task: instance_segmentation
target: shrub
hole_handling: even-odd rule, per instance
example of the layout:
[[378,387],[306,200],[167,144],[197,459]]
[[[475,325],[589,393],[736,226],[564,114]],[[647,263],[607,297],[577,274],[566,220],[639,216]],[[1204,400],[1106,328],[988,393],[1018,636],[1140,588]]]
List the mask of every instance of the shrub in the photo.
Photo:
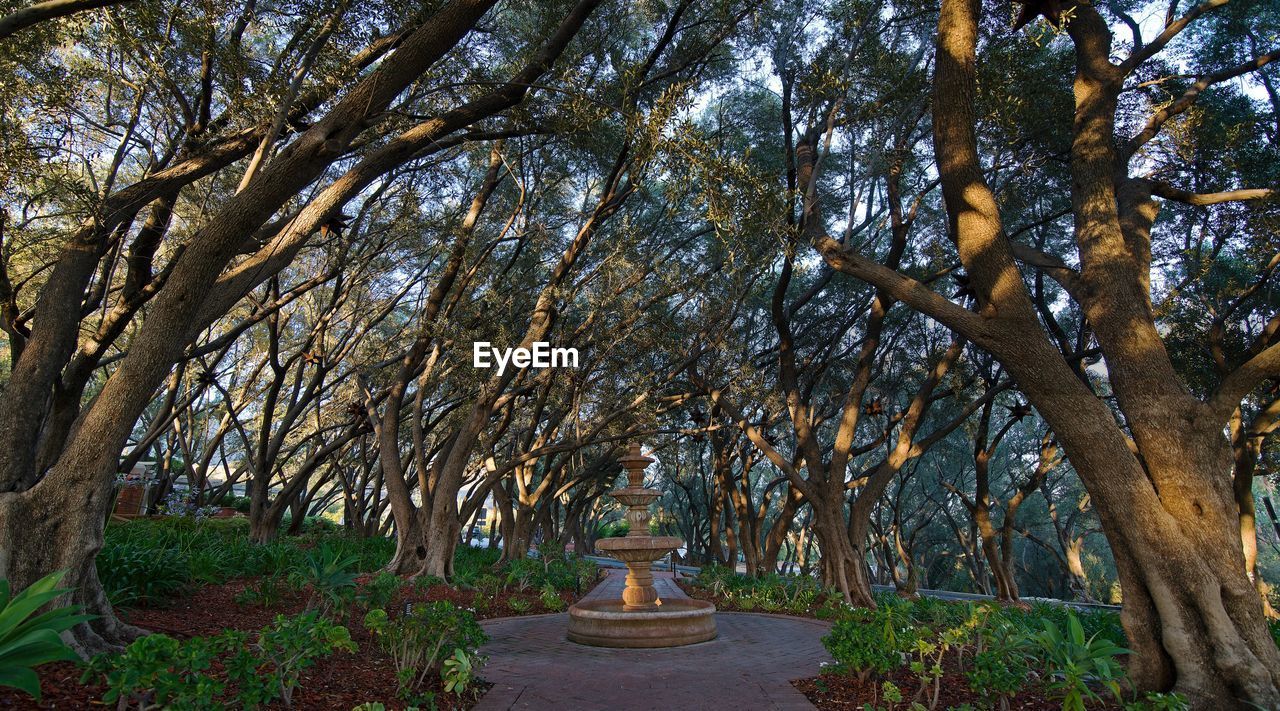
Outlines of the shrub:
[[602,524],[597,527],[595,538],[597,539],[626,536],[629,531],[629,524],[624,519],[616,522]]
[[987,650],[974,655],[972,667],[965,675],[972,690],[987,699],[999,699],[1003,708],[1008,709],[1008,697],[1013,695],[1022,688],[1027,670],[1025,662],[1007,661],[997,651]]
[[783,576],[775,574],[753,577],[737,574],[729,567],[717,564],[703,567],[693,582],[694,586],[704,589],[714,596],[721,597],[745,610],[759,609],[768,612],[785,612],[801,614],[811,611],[816,615],[832,616],[833,610],[819,612],[824,602],[830,602],[834,595],[816,579],[808,576]]
[[495,597],[504,589],[504,583],[503,579],[491,574],[483,574],[476,578],[473,584],[479,594],[489,597]]
[[112,657],[100,655],[92,660],[80,682],[85,683],[94,675],[104,675],[107,689],[102,701],[124,708],[136,703],[138,708],[167,707],[201,710],[219,708],[222,704],[217,699],[225,690],[225,684],[208,674],[214,660],[228,649],[229,642],[225,637],[193,638],[182,642],[162,634],[154,634],[139,638],[130,644],[122,654]]
[[1031,650],[1029,632],[1022,624],[1026,618],[1017,611],[1018,617],[1012,617],[1009,611],[1017,608],[1004,608],[988,605],[968,605],[969,613],[965,624],[974,628],[974,654],[971,668],[965,672],[970,688],[987,700],[999,700],[1001,707],[1007,709],[1009,699],[1024,687],[1026,679],[1030,672]]
[[549,584],[543,586],[540,595],[540,600],[546,609],[556,612],[564,610],[567,606],[563,599],[555,588]]
[[0,579],[0,685],[19,689],[38,700],[40,696],[40,681],[33,668],[52,661],[76,659],[76,654],[60,639],[59,634],[82,622],[90,620],[93,616],[79,615],[77,606],[60,606],[36,615],[38,610],[69,590],[57,588],[65,572],[55,572],[40,579],[15,596],[10,597],[10,586],[8,580]]
[[187,556],[173,548],[153,548],[127,543],[119,545],[104,545],[96,560],[98,576],[112,604],[118,606],[145,605],[155,604],[173,596],[185,588],[191,580],[190,564]]
[[485,572],[491,570],[501,555],[499,550],[484,548],[476,548],[468,546],[459,546],[455,552],[454,561],[454,576],[462,576],[466,579],[474,581]]
[[523,614],[530,611],[532,608],[532,603],[522,598],[516,597],[511,597],[507,602],[508,609],[517,614]]
[[[81,680],[83,684],[96,675],[104,678],[107,689],[102,701],[124,708],[136,703],[139,708],[221,709],[227,706],[257,708],[279,699],[289,707],[301,672],[321,657],[339,650],[356,651],[346,628],[336,625],[312,612],[290,618],[278,616],[272,625],[261,630],[254,644],[247,633],[231,629],[219,635],[180,641],[159,633],[134,640],[121,655],[100,655],[91,661]],[[216,663],[225,669],[230,685],[209,673]],[[235,690],[234,704],[228,697],[230,688]]]
[[[362,539],[339,530],[327,523],[309,524],[301,537],[284,538],[265,544],[252,543],[248,537],[248,521],[244,519],[210,519],[199,521],[189,518],[142,519],[108,525],[104,548],[100,556],[99,573],[105,584],[112,575],[111,566],[133,568],[146,566],[144,571],[116,586],[126,592],[138,588],[130,580],[144,581],[168,570],[174,572],[163,577],[177,577],[182,584],[192,581],[221,583],[230,578],[278,573],[284,575],[306,566],[307,551],[302,547],[311,544],[337,552],[342,559],[355,559],[351,566],[356,572],[368,572],[380,569],[389,561],[395,546],[394,539],[378,537]],[[111,556],[124,554],[124,550],[141,551],[142,561],[126,561],[130,566],[122,566]],[[179,585],[168,593],[158,589],[150,598],[162,598],[180,589]],[[127,578],[123,570],[114,577]],[[133,598],[125,593],[126,603]]]
[[[1060,628],[1064,629],[1070,625],[1069,620],[1072,616],[1079,622],[1087,638],[1097,637],[1109,641],[1118,647],[1124,648],[1127,642],[1118,612],[1106,610],[1092,610],[1079,612],[1065,605],[1042,602],[1032,603],[1031,610],[1021,614],[1034,620],[1050,620]],[[1039,629],[1039,622],[1031,622],[1035,627]]]
[[388,571],[383,571],[364,584],[356,594],[356,602],[366,609],[385,608],[393,602],[404,583],[400,577]]
[[538,561],[528,558],[511,561],[507,566],[507,572],[505,580],[505,587],[513,588],[521,593],[534,584],[534,578],[542,566]]
[[1074,612],[1067,610],[1067,628],[1065,632],[1049,619],[1042,620],[1043,630],[1033,638],[1038,650],[1037,657],[1044,662],[1049,692],[1062,701],[1064,711],[1084,711],[1086,701],[1101,701],[1099,697],[1087,683],[1092,680],[1102,684],[1120,700],[1119,680],[1123,678],[1123,669],[1115,657],[1129,652],[1096,633],[1086,638],[1082,624]]
[[883,674],[903,663],[905,653],[912,648],[916,637],[916,630],[909,625],[906,615],[899,609],[886,605],[874,610],[854,609],[835,623],[830,633],[821,640],[841,668],[855,672],[864,683],[872,671]]
[[279,575],[270,575],[260,579],[237,594],[234,599],[237,604],[246,606],[253,605],[268,608],[277,604],[285,597],[285,585]]
[[456,694],[463,694],[473,682],[475,669],[484,662],[484,658],[461,648],[455,648],[452,655],[444,660],[442,675],[445,691]]
[[[293,617],[277,616],[274,624],[260,633],[256,646],[256,655],[249,654],[238,657],[239,664],[231,663],[227,664],[228,672],[241,684],[241,702],[251,705],[255,702],[264,704],[278,698],[291,707],[293,691],[299,686],[298,680],[302,671],[314,665],[319,658],[340,650],[355,652],[357,648],[346,628],[328,621],[314,611]],[[244,698],[247,693],[254,693],[254,699]]]
[[344,556],[336,548],[325,545],[310,552],[301,567],[290,574],[289,580],[298,590],[309,586],[313,594],[308,602],[308,609],[317,609],[323,614],[344,610],[346,604],[354,598],[356,574],[353,569],[359,560],[353,556]]
[[402,696],[408,696],[420,689],[428,675],[439,672],[445,658],[458,649],[471,653],[488,639],[471,613],[460,609],[449,601],[437,601],[427,604],[414,604],[407,613],[392,618],[382,609],[371,610],[365,617],[365,625],[392,658],[397,670],[397,679]]

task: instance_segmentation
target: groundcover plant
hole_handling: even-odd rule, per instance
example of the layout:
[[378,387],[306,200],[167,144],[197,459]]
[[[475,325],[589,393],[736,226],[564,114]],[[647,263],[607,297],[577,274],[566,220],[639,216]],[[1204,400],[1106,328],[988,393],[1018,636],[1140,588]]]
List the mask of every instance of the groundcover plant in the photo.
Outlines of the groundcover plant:
[[0,706],[18,708],[458,708],[650,706],[654,708],[1280,708],[1279,524],[1272,497],[1280,472],[1280,146],[1280,3],[1275,0],[544,0],[0,0]]

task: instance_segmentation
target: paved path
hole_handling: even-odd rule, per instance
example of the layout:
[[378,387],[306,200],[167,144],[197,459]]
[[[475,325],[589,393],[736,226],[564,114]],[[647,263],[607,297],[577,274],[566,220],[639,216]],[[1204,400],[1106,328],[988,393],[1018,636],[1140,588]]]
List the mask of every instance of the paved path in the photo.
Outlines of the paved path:
[[[716,613],[719,636],[713,641],[676,648],[631,650],[587,647],[566,640],[567,613],[490,620],[482,624],[492,640],[480,650],[490,658],[480,674],[495,685],[475,708],[479,711],[506,709],[613,710],[672,709],[733,709],[740,711],[763,709],[813,709],[804,696],[792,687],[789,680],[817,674],[823,662],[831,660],[819,641],[829,627],[822,621],[761,614]],[[618,570],[591,592],[588,597],[621,595],[622,575]],[[686,597],[668,575],[655,574],[655,584],[663,598]]]

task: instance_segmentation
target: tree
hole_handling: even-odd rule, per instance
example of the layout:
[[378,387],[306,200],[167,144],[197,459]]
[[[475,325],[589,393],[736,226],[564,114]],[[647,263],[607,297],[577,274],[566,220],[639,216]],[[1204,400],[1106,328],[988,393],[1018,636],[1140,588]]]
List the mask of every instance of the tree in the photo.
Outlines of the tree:
[[[114,648],[139,633],[115,618],[97,580],[92,559],[100,546],[118,456],[135,422],[168,370],[202,329],[239,301],[244,295],[289,263],[311,236],[333,221],[341,206],[387,172],[431,149],[452,132],[520,103],[529,91],[529,83],[545,72],[590,15],[596,3],[584,1],[567,13],[560,29],[534,57],[519,80],[408,128],[387,142],[366,147],[360,159],[281,224],[266,225],[272,216],[352,149],[361,133],[386,121],[386,109],[410,85],[458,44],[494,3],[460,0],[446,5],[420,26],[412,22],[395,40],[397,48],[255,174],[252,180],[223,204],[212,219],[194,233],[150,299],[148,315],[95,400],[62,432],[40,433],[52,385],[76,348],[83,294],[112,231],[143,206],[246,154],[269,132],[244,131],[223,150],[196,155],[113,196],[69,238],[37,301],[31,336],[25,340],[0,403],[0,541],[6,577],[23,585],[53,569],[67,569],[74,600],[99,617],[73,631],[78,650],[85,654]],[[45,469],[38,466],[37,445],[51,437],[64,443]],[[248,243],[252,245],[249,257],[239,257]],[[69,508],[67,499],[83,503]]]
[[1071,196],[1078,269],[1051,255],[1034,254],[1027,260],[1054,277],[1081,308],[1096,334],[1123,422],[1079,380],[1042,329],[1001,222],[1000,210],[981,169],[974,120],[974,94],[980,6],[973,0],[944,0],[938,26],[934,98],[934,144],[949,220],[949,232],[978,300],[978,312],[960,307],[917,282],[853,252],[813,223],[812,239],[830,265],[883,288],[968,337],[1002,363],[1052,429],[1090,493],[1115,556],[1125,600],[1123,619],[1134,657],[1130,673],[1140,688],[1181,691],[1196,703],[1274,706],[1280,702],[1280,655],[1266,630],[1260,601],[1245,573],[1229,480],[1231,449],[1223,430],[1233,410],[1263,379],[1280,374],[1280,345],[1268,342],[1221,380],[1204,400],[1190,393],[1173,368],[1155,324],[1150,298],[1150,235],[1159,207],[1152,195],[1203,202],[1266,195],[1267,190],[1198,197],[1131,176],[1127,167],[1137,150],[1159,132],[1168,119],[1189,107],[1204,88],[1267,64],[1267,54],[1226,70],[1207,71],[1171,105],[1153,115],[1133,139],[1117,136],[1116,105],[1128,76],[1216,3],[1198,4],[1179,17],[1171,12],[1163,32],[1118,63],[1112,61],[1112,31],[1093,5],[1073,4],[1066,24],[1077,58],[1071,154]]

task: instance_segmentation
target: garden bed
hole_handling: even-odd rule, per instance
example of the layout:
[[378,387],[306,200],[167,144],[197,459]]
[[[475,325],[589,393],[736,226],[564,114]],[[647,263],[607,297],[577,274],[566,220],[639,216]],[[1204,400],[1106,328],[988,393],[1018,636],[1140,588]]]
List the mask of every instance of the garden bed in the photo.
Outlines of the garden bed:
[[[795,680],[791,682],[820,711],[863,711],[866,704],[883,711],[908,710],[915,699],[921,683],[908,668],[903,667],[882,675],[873,675],[865,681],[860,681],[857,675],[832,669],[818,676]],[[1002,708],[987,695],[972,691],[968,681],[955,667],[954,663],[948,663],[940,681],[936,709]],[[1029,688],[1008,698],[1009,711],[1060,711],[1063,707],[1062,702],[1048,698],[1043,692]],[[898,691],[899,701],[894,702],[886,698],[886,681]],[[927,709],[932,699],[932,689],[927,689],[917,698]],[[1107,709],[1122,708],[1117,703],[1090,704],[1089,708]]]
[[851,607],[813,578],[771,575],[752,579],[718,567],[706,567],[697,578],[681,582],[689,596],[713,602],[719,610],[779,614],[830,620],[833,628],[821,641],[835,661],[819,675],[792,682],[818,709],[961,709],[1000,708],[1036,710],[1071,708],[1181,709],[1187,703],[1175,694],[1135,696],[1126,679],[1126,640],[1116,612],[1102,611],[1079,614],[1063,606],[1045,602],[1008,606],[989,601],[946,601],[930,598],[910,600],[891,594],[876,594],[877,609]]
[[[267,629],[280,629],[281,620],[300,620],[314,607],[331,629],[336,622],[341,639],[301,669],[292,693],[292,709],[349,711],[368,702],[384,704],[386,709],[422,708],[469,709],[488,689],[482,665],[462,690],[446,690],[440,667],[423,664],[417,668],[432,669],[410,698],[398,693],[397,668],[385,631],[398,632],[401,621],[439,614],[466,621],[467,642],[450,643],[443,656],[459,644],[471,654],[483,636],[473,620],[563,611],[592,587],[599,572],[591,565],[566,556],[527,560],[496,566],[497,552],[462,548],[454,562],[458,586],[426,578],[411,583],[388,573],[373,573],[390,557],[385,542],[356,540],[329,530],[257,547],[241,543],[239,523],[193,525],[177,522],[132,522],[108,531],[109,560],[119,567],[98,569],[108,592],[121,603],[116,611],[124,621],[172,639],[185,651],[209,643],[218,649],[195,676],[188,669],[169,675],[191,688],[197,675],[225,688],[205,698],[233,706],[241,689],[237,677],[252,685],[251,676],[237,676],[227,669],[238,649],[254,646],[255,664],[269,664],[271,658],[261,644]],[[80,709],[102,707],[110,688],[100,671],[86,675],[83,663],[57,662],[36,667],[43,693],[39,703],[18,690],[0,686],[0,709]],[[381,614],[383,638],[370,631],[369,613]],[[279,698],[258,707],[272,709],[287,708]],[[108,670],[127,657],[101,658]],[[304,623],[300,639],[308,639],[308,628]],[[137,689],[154,689],[150,680]]]
[[[255,631],[270,624],[277,615],[293,615],[305,610],[307,597],[305,593],[290,593],[277,603],[268,606],[236,601],[245,591],[262,580],[254,578],[206,586],[163,607],[135,608],[120,611],[123,620],[145,629],[180,639],[216,635],[228,629]],[[321,660],[303,673],[292,705],[296,709],[329,709],[348,711],[363,703],[377,700],[391,709],[407,708],[409,704],[396,701],[395,665],[360,622],[359,615],[354,614],[344,622],[359,650],[355,654],[342,652]],[[0,709],[82,709],[99,707],[107,687],[96,679],[81,685],[83,666],[65,661],[38,667],[43,693],[40,703],[15,690],[0,687]],[[504,591],[476,613],[478,619],[552,612],[537,594]],[[394,603],[446,600],[464,608],[472,607],[479,592],[463,590],[439,583],[416,592],[411,586]],[[470,708],[490,685],[481,681],[462,697],[444,693],[437,677],[426,691],[434,693],[435,702],[441,710]],[[571,593],[563,593],[565,607],[576,599]],[[285,708],[278,702],[265,708]],[[522,611],[512,610],[512,601]]]

